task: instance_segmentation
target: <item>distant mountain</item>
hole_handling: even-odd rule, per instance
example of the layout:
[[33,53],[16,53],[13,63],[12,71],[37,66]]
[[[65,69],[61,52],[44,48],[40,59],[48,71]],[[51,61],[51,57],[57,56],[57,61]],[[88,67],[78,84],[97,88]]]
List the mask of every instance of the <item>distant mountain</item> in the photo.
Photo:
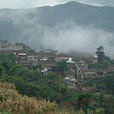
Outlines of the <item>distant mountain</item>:
[[42,43],[42,38],[46,35],[48,36],[48,39],[51,37],[47,35],[49,34],[45,32],[46,29],[52,31],[56,25],[56,29],[59,25],[60,27],[60,29],[63,30],[70,27],[68,26],[70,25],[62,27],[60,25],[61,25],[66,22],[73,22],[73,26],[74,24],[85,27],[92,26],[112,34],[113,32],[114,34],[114,7],[110,7],[104,6],[100,7],[96,6],[92,6],[79,3],[75,2],[68,2],[70,3],[58,5],[53,7],[49,7],[49,6],[37,8],[29,9],[1,9],[0,12],[0,39],[7,39],[12,41],[16,41],[25,42],[28,44],[32,45],[34,48],[37,44],[39,46],[36,47],[43,48],[44,46]]

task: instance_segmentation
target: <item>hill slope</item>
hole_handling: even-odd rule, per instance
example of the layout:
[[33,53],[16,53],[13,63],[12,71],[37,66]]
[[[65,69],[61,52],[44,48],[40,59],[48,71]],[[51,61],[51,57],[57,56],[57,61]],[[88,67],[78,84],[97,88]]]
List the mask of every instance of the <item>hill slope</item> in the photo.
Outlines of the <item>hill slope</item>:
[[[44,7],[29,9],[22,9],[16,10],[18,9],[1,9],[0,12],[0,39],[7,39],[13,41],[20,41],[30,45],[33,47],[42,48],[53,48],[53,47],[59,50],[61,50],[61,45],[64,45],[64,43],[59,46],[58,47],[58,43],[63,42],[66,38],[67,40],[71,36],[70,40],[72,41],[66,45],[63,47],[66,47],[71,44],[73,42],[79,42],[78,44],[81,42],[77,41],[86,35],[87,37],[85,42],[87,42],[90,38],[91,36],[92,42],[93,44],[96,39],[96,44],[98,41],[98,45],[105,45],[107,44],[103,42],[107,39],[110,39],[111,44],[108,43],[109,47],[114,44],[114,39],[112,38],[114,31],[114,7],[100,7],[87,5],[75,2],[68,2],[70,3],[58,5],[53,7],[47,7],[49,6]],[[72,50],[78,47],[72,47],[68,50]],[[106,37],[104,39],[102,38],[101,37],[101,34]],[[86,33],[90,32],[88,37]],[[84,36],[80,37],[80,35],[81,33]],[[94,48],[98,47],[95,44]],[[76,34],[75,32],[75,31],[79,31]],[[65,34],[67,35],[65,36],[61,36]],[[78,39],[77,39],[73,39],[77,37]],[[80,47],[78,45],[79,49],[80,51]],[[79,33],[80,33],[78,36],[77,34]],[[46,41],[49,40],[49,42]],[[62,37],[63,39],[60,38]],[[88,46],[84,47],[85,48]]]
[[30,98],[26,96],[22,96],[17,92],[16,88],[13,84],[5,83],[1,83],[0,81],[0,113],[5,111],[14,113],[18,113],[33,114],[41,113],[44,114],[44,113],[47,114],[53,112],[57,110],[57,105],[54,103],[49,102],[51,101],[41,100],[37,100],[33,98]]

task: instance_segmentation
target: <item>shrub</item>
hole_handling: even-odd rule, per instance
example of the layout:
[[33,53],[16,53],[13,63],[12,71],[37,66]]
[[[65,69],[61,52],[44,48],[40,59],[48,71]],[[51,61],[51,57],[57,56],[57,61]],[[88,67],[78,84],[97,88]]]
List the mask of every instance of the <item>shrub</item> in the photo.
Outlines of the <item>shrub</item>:
[[57,110],[57,106],[56,103],[52,103],[49,101],[47,101],[44,99],[37,100],[33,98],[30,98],[26,96],[19,95],[18,91],[16,90],[15,85],[6,83],[0,83],[0,111],[3,112],[11,112],[15,114],[21,113],[21,114],[25,113],[23,114],[31,114],[42,113],[46,113],[44,114],[51,112],[55,112]]

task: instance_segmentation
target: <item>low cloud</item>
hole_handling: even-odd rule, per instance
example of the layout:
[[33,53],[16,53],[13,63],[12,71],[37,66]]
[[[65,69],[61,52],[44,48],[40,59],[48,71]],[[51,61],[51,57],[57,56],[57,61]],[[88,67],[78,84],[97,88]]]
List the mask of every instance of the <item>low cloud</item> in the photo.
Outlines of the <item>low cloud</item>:
[[[104,46],[106,54],[114,58],[114,54],[112,53],[114,49],[114,34],[106,31],[100,28],[97,28],[91,25],[85,25],[87,26],[77,24],[72,20],[63,22],[50,27],[42,24],[40,23],[40,19],[38,19],[39,16],[40,18],[40,12],[39,14],[37,10],[32,11],[27,10],[27,11],[15,13],[14,11],[14,14],[10,16],[4,15],[1,16],[0,19],[4,20],[5,19],[12,20],[12,23],[15,27],[20,29],[21,31],[21,32],[18,37],[18,38],[11,39],[13,40],[16,39],[16,41],[23,42],[35,49],[41,50],[42,49],[51,49],[58,50],[61,52],[67,52],[65,53],[73,52],[77,53],[78,52],[90,54],[94,55],[97,48],[102,45],[103,46]],[[28,18],[28,17],[31,11],[34,16],[35,15],[37,14],[37,18],[32,18],[33,19]],[[14,18],[17,17],[16,19]]]
[[[79,25],[72,21],[67,21],[63,23],[55,25],[56,26],[50,27],[44,26],[41,24],[35,24],[36,22],[36,20],[27,21],[26,19],[26,23],[25,27],[27,25],[29,26],[25,28],[21,35],[21,41],[24,42],[32,47],[36,49],[52,49],[57,50],[60,52],[67,52],[65,53],[73,52],[77,53],[77,52],[90,54],[94,55],[97,48],[102,45],[103,46],[104,46],[106,54],[112,57],[114,57],[114,54],[112,53],[114,49],[113,42],[114,42],[113,37],[114,39],[114,34],[111,33],[99,28],[97,28],[91,25],[85,26]],[[38,20],[37,21],[38,23]]]
[[83,26],[76,24],[72,22],[65,22],[64,24],[58,25],[53,28],[49,28],[45,29],[44,35],[43,37],[42,44],[43,44],[45,48],[49,48],[58,50],[64,52],[71,52],[69,51],[78,52],[92,54],[94,54],[97,47],[99,47],[101,45],[105,47],[105,51],[108,55],[113,56],[114,56],[112,53],[114,49],[114,45],[110,43],[113,41],[114,34],[112,34],[101,29],[97,28],[96,28],[92,26],[91,25],[87,27],[88,26]]

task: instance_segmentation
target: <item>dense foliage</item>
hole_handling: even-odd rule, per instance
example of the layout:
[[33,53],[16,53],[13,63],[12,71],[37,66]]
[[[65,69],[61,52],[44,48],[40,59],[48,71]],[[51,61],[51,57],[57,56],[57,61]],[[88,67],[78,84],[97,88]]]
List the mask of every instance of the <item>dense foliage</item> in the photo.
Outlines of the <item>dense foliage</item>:
[[[3,54],[0,58],[0,75],[1,73],[0,78],[1,76],[0,80],[4,82],[8,82],[13,83],[16,85],[17,89],[18,90],[20,94],[26,95],[32,97],[40,97],[52,100],[53,101],[55,101],[59,103],[65,99],[65,97],[69,95],[72,90],[69,89],[64,85],[63,80],[64,77],[63,76],[52,73],[51,73],[47,75],[42,74],[38,69],[39,68],[28,68],[18,64],[14,64],[14,60],[13,57],[9,56],[6,55],[4,58]],[[75,94],[77,94],[76,91]],[[5,67],[4,65],[5,62]]]
[[0,83],[0,112],[6,112],[4,111],[11,112],[17,114],[17,113],[20,114],[37,114],[39,113],[46,114],[50,112],[54,112],[53,113],[57,110],[57,105],[54,103],[49,102],[51,101],[42,100],[44,99],[37,100],[33,98],[30,98],[26,96],[23,96],[19,95],[19,94],[16,89],[14,85],[6,83]]
[[[102,113],[109,114],[113,114],[114,110],[113,108],[114,100],[114,76],[114,72],[110,72],[109,74],[105,75],[102,77],[98,78],[95,80],[87,80],[87,82],[85,86],[90,87],[92,87],[91,86],[96,88],[96,91],[92,92],[78,92],[75,90],[70,89],[65,86],[64,83],[63,78],[64,80],[64,76],[58,75],[59,74],[50,73],[46,75],[42,74],[39,69],[40,65],[36,67],[32,67],[32,65],[31,68],[18,64],[15,64],[15,62],[13,56],[7,55],[0,55],[0,81],[3,82],[7,82],[12,83],[16,85],[16,88],[20,94],[29,96],[30,97],[34,97],[38,99],[40,98],[44,98],[51,101],[55,101],[59,104],[60,108],[62,106],[68,107],[69,109],[73,109],[72,108],[77,111],[81,111],[81,110],[86,114],[87,114],[90,112],[92,114],[104,114]],[[66,66],[64,62],[61,63],[59,63],[58,66],[63,66],[59,68],[62,68],[64,71],[66,69],[65,65]],[[100,62],[102,63],[98,63],[98,64],[102,64],[105,62]],[[30,99],[27,97],[23,97],[23,99],[25,98]],[[63,68],[64,65],[64,69]]]

